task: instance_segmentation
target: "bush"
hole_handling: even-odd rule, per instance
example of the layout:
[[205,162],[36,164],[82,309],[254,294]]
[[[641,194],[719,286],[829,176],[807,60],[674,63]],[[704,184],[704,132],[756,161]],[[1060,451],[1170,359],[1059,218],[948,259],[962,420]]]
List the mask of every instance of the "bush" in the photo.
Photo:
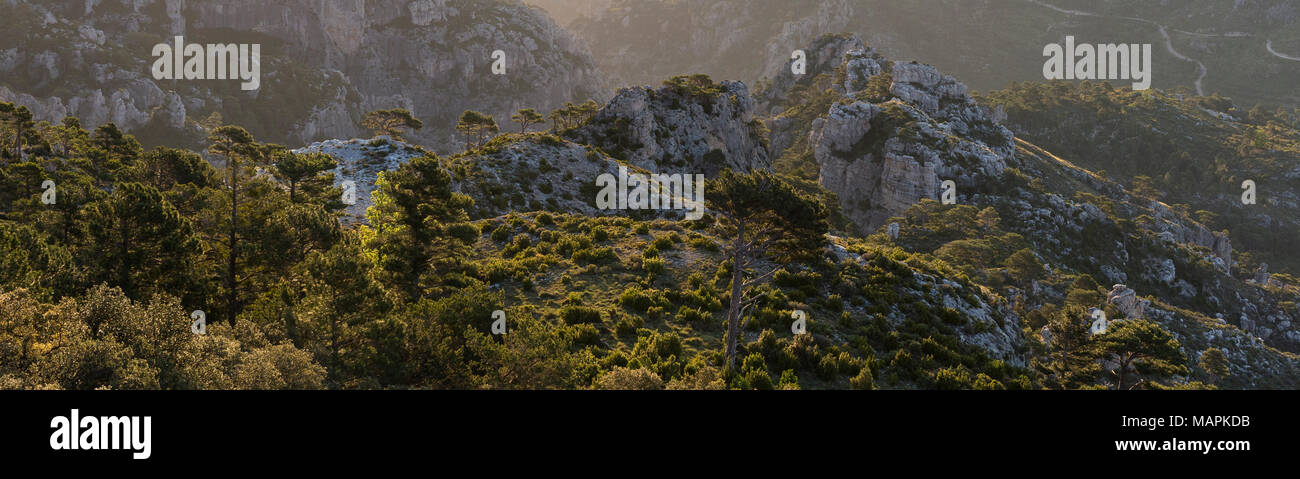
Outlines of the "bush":
[[619,298],[619,304],[624,307],[639,312],[646,312],[652,307],[656,307],[665,308],[671,305],[668,299],[658,291],[652,290],[647,291],[636,285],[627,287]]
[[572,256],[572,260],[580,264],[602,264],[617,261],[617,256],[611,247],[602,247],[600,248],[586,248],[575,251]]
[[565,306],[560,310],[560,315],[566,324],[574,325],[579,324],[585,324],[600,323],[602,319],[600,310],[592,307],[571,305]]
[[599,344],[600,340],[599,336],[599,332],[596,327],[590,324],[579,324],[571,327],[574,334],[572,341],[574,345],[594,345]]
[[781,373],[778,385],[778,389],[785,390],[799,390],[800,388],[798,381],[798,378],[794,371],[790,369],[786,369]]
[[665,273],[667,269],[667,264],[665,260],[661,258],[644,258],[642,264],[643,268],[648,274],[657,275]]
[[508,226],[504,225],[501,225],[492,232],[491,237],[493,241],[500,242],[505,242],[509,238],[510,232]]
[[711,316],[699,309],[692,308],[685,306],[680,306],[675,316],[675,320],[687,323],[695,323],[707,321]]
[[621,367],[616,367],[596,380],[595,389],[610,390],[660,390],[664,388],[664,382],[658,375],[646,368],[632,369]]
[[633,316],[627,316],[618,320],[615,325],[615,333],[620,336],[633,334],[640,328],[644,326],[644,321],[642,318]]
[[675,233],[670,233],[672,234],[657,237],[653,242],[654,248],[661,251],[673,250],[676,242],[681,240]]
[[869,366],[863,365],[858,374],[850,379],[850,387],[855,390],[873,390],[875,387],[873,376]]

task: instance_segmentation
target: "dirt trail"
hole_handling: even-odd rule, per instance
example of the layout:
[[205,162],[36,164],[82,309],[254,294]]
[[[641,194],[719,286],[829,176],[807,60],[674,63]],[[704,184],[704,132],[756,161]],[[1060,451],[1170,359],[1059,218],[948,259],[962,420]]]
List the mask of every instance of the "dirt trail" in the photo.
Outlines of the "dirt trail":
[[[1157,27],[1159,32],[1165,40],[1166,47],[1170,54],[1181,60],[1197,64],[1199,76],[1194,83],[1197,94],[1204,97],[1203,80],[1208,74],[1208,70],[1204,63],[1181,54],[1175,50],[1166,26],[1149,20],[1135,17],[1116,17],[1121,19],[1143,23]],[[1095,13],[1065,9],[1036,0],[1027,0],[1031,3],[1068,15],[1101,18],[1106,17]],[[1198,34],[1176,30],[1175,32],[1201,36],[1213,36],[1236,37],[1249,35],[1238,32],[1219,35],[1213,34]]]
[[1284,54],[1278,52],[1273,49],[1271,39],[1266,41],[1266,49],[1273,55],[1279,58],[1294,61],[1300,61],[1300,57],[1297,57]]

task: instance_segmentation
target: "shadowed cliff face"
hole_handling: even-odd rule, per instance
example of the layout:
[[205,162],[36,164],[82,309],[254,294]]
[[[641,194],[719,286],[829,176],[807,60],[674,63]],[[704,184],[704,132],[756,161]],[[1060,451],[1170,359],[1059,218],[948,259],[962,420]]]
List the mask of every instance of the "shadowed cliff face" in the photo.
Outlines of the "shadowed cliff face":
[[[507,123],[510,112],[527,106],[544,111],[567,101],[599,99],[604,84],[584,44],[558,26],[539,8],[493,0],[408,0],[368,1],[352,0],[263,2],[242,0],[190,1],[179,0],[133,1],[107,0],[85,4],[24,2],[6,8],[36,31],[48,32],[48,41],[15,39],[16,48],[0,55],[0,71],[18,73],[42,66],[43,74],[19,74],[0,84],[0,95],[30,106],[39,119],[56,121],[66,114],[81,116],[89,125],[115,120],[131,131],[151,126],[181,131],[216,112],[227,122],[243,124],[262,139],[291,143],[361,135],[360,116],[375,109],[407,108],[427,125],[410,139],[446,152],[459,146],[450,129],[461,111],[472,109],[496,115],[499,123]],[[179,35],[189,43],[262,43],[262,89],[247,93],[205,81],[155,81],[149,74],[151,46]],[[504,51],[505,75],[493,74],[494,51]],[[154,111],[163,106],[167,116],[154,126]],[[65,87],[55,91],[47,86],[56,78]]]

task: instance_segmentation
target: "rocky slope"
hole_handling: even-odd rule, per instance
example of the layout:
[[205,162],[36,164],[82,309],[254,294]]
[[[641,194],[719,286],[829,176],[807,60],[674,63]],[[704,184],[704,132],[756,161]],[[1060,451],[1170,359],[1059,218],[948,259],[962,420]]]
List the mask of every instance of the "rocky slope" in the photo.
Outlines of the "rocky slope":
[[[0,7],[25,35],[8,34],[0,51],[0,98],[30,106],[39,120],[57,121],[64,115],[76,115],[91,127],[110,120],[150,141],[182,129],[199,138],[196,124],[215,113],[249,128],[260,139],[296,144],[361,134],[360,117],[367,111],[397,107],[410,109],[427,127],[411,137],[445,152],[458,148],[451,127],[462,110],[473,109],[493,114],[503,124],[517,108],[533,107],[544,111],[565,102],[600,97],[603,82],[584,44],[554,23],[542,10],[513,2],[493,0],[390,0],[375,2],[317,2],[302,0],[275,3],[228,0],[199,2],[106,0],[82,3],[11,2]],[[149,74],[151,46],[183,34],[187,42],[262,43],[262,87],[252,93],[215,81],[155,81]],[[491,69],[496,49],[506,53],[506,74],[494,75]]]
[[[777,170],[808,177],[836,194],[850,230],[871,232],[910,251],[946,254],[926,239],[935,234],[929,218],[946,208],[986,209],[1001,219],[1001,228],[1014,234],[990,243],[1024,242],[1053,276],[1089,275],[1114,286],[1122,298],[1135,298],[1134,289],[1153,295],[1144,301],[1163,305],[1148,311],[1128,305],[1126,317],[1154,319],[1187,339],[1183,344],[1205,345],[1232,336],[1239,359],[1248,354],[1272,357],[1272,380],[1280,381],[1295,368],[1294,358],[1278,350],[1299,351],[1294,292],[1277,286],[1265,287],[1267,280],[1240,276],[1229,232],[1212,230],[1183,210],[1134,194],[1120,184],[1079,167],[1035,145],[1013,137],[1010,131],[997,123],[1006,117],[1000,108],[983,107],[967,95],[965,85],[927,65],[890,61],[852,35],[825,36],[808,45],[809,67],[807,75],[778,74],[756,100],[768,112]],[[1013,288],[1003,291],[1022,310],[1065,298],[1067,285],[1035,282],[1025,289]],[[940,199],[940,183],[947,178],[957,184],[953,208],[923,201]],[[959,256],[949,260],[961,264],[972,260]]]
[[[656,89],[632,88],[619,90],[611,101],[578,126],[563,133],[563,138],[549,133],[504,134],[478,148],[447,156],[446,161],[455,174],[457,189],[475,199],[474,218],[489,218],[515,211],[544,210],[592,215],[637,213],[596,209],[595,204],[595,179],[602,174],[627,174],[702,175],[713,177],[724,167],[739,170],[770,169],[763,124],[755,119],[752,98],[743,83],[678,78]],[[326,140],[295,151],[324,152],[340,160],[335,172],[336,184],[352,180],[357,186],[358,202],[345,210],[349,221],[363,221],[378,174],[393,169],[417,155],[431,154],[422,148],[383,137],[370,140]],[[646,213],[650,216],[680,217],[680,211]]]

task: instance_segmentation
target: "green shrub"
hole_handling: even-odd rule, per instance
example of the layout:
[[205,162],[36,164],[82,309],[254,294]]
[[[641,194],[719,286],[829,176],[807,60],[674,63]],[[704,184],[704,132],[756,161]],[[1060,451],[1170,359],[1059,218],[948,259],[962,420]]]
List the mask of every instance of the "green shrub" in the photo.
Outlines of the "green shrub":
[[685,306],[680,306],[674,318],[678,321],[688,323],[700,323],[708,320],[712,316],[696,308],[692,308]]
[[638,285],[632,285],[625,289],[619,298],[619,304],[624,307],[635,311],[646,312],[649,308],[654,307],[666,308],[671,304],[667,298],[661,293],[655,290],[646,290]]
[[504,242],[509,239],[510,232],[509,227],[505,225],[501,225],[492,232],[491,236],[492,240],[499,243]]
[[560,315],[564,322],[571,325],[582,324],[601,323],[602,317],[600,310],[592,307],[571,305],[565,306],[560,310]]
[[777,388],[783,390],[801,390],[796,373],[791,369],[786,369],[781,373]]
[[596,381],[595,388],[605,390],[659,390],[664,388],[664,383],[658,374],[644,368],[634,369],[615,367],[614,369],[604,374]]
[[870,367],[863,365],[860,370],[859,373],[850,379],[850,387],[855,390],[871,390],[875,389],[874,379]]
[[665,260],[661,258],[644,258],[642,264],[643,268],[648,274],[657,275],[665,273],[667,269],[667,264]]
[[611,247],[602,247],[598,248],[586,248],[574,251],[571,259],[577,263],[582,264],[602,264],[615,262],[618,258]]
[[661,251],[665,251],[674,249],[676,243],[675,239],[680,242],[679,236],[678,238],[675,232],[669,235],[660,236],[654,239],[653,244],[654,248]]

